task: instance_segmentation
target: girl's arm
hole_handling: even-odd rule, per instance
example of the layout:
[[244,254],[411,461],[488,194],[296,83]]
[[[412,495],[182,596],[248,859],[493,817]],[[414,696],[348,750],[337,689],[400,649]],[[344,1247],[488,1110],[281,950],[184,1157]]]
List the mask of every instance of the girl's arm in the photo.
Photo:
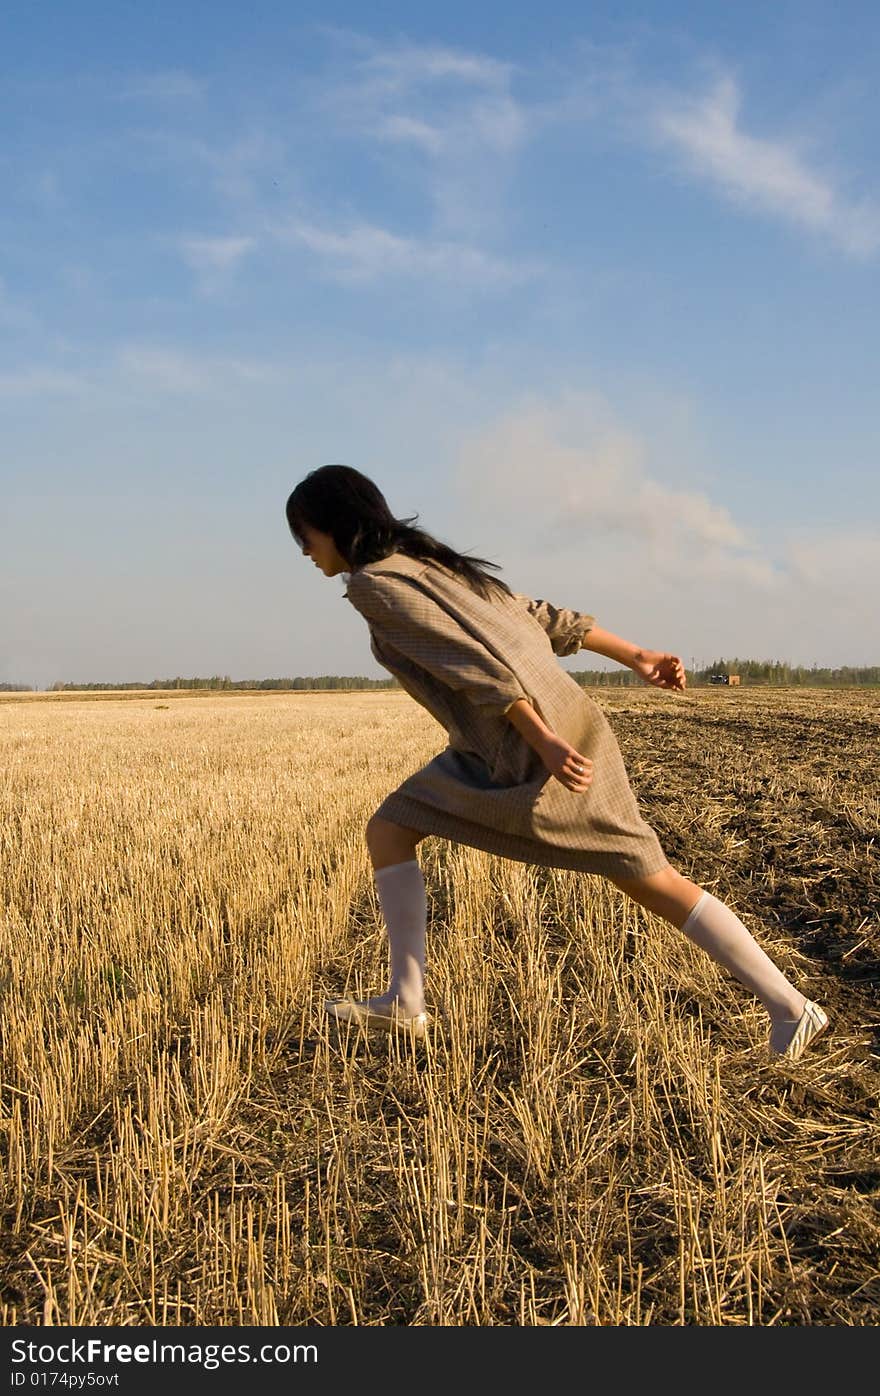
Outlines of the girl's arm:
[[566,788],[581,793],[590,787],[593,777],[592,762],[549,728],[529,701],[523,698],[513,703],[504,714],[528,744],[536,751],[547,768]]
[[598,653],[632,669],[644,681],[661,688],[683,691],[686,685],[685,671],[681,658],[673,654],[641,648],[595,625],[584,634],[582,648]]
[[580,651],[585,635],[595,622],[594,616],[569,609],[557,607],[543,599],[535,600],[524,594],[514,593],[513,599],[521,604],[546,632],[552,648],[558,656],[568,656]]
[[[592,762],[549,728],[528,700],[522,697],[509,706],[504,714],[527,743],[536,751],[552,774],[569,789],[582,792],[588,789],[593,779]],[[683,663],[678,656],[639,647],[595,625],[591,625],[582,638],[581,647],[600,654],[630,668],[646,682],[665,689],[684,691],[686,679]]]

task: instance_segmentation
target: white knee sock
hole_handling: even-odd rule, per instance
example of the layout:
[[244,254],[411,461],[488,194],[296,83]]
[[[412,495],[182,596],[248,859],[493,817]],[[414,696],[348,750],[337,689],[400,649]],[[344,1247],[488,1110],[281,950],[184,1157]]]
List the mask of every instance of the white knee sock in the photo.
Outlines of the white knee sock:
[[427,902],[424,878],[419,863],[415,859],[375,870],[374,875],[389,941],[390,983],[388,992],[370,1003],[387,1005],[396,1000],[400,1010],[407,1015],[424,1011],[425,954]]
[[775,1028],[779,1025],[779,1036],[785,1036],[785,1024],[790,1029],[801,1015],[806,999],[789,982],[759,946],[733,911],[705,890],[681,928],[683,933],[729,971],[761,1000],[769,1012]]

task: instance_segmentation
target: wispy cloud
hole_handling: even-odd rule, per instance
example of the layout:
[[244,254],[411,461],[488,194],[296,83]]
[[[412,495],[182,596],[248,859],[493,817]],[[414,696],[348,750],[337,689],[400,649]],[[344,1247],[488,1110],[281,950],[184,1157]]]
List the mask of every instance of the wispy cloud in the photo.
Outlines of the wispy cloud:
[[27,332],[36,331],[41,327],[37,316],[23,303],[9,295],[4,280],[0,276],[0,327]]
[[367,42],[366,46],[368,50],[360,65],[365,74],[372,75],[376,85],[392,91],[405,91],[425,82],[451,79],[485,88],[506,89],[516,66],[485,55],[474,54],[439,45],[422,45],[407,43],[383,47]]
[[268,130],[252,129],[232,140],[211,142],[178,130],[149,129],[126,134],[126,141],[136,143],[143,153],[143,158],[162,168],[184,167],[187,172],[200,171],[206,174],[216,192],[237,205],[263,206],[267,185],[288,167],[284,140]]
[[[507,232],[502,214],[505,188],[518,150],[530,133],[528,110],[513,97],[511,85],[518,68],[491,57],[437,45],[381,44],[359,35],[335,35],[337,55],[320,75],[300,84],[301,105],[294,108],[296,128],[317,145],[342,138],[362,144],[393,168],[398,185],[416,189],[428,208],[423,233],[380,226],[348,208],[343,221],[309,196],[303,172],[291,158],[287,129],[256,125],[230,141],[212,141],[184,131],[159,129],[134,133],[148,159],[163,165],[188,167],[206,174],[216,192],[236,206],[237,222],[256,231],[226,238],[182,237],[177,244],[204,294],[212,294],[265,236],[308,248],[320,258],[326,275],[348,282],[370,281],[386,275],[422,275],[475,286],[496,287],[521,283],[535,275],[536,265],[514,265],[497,248]],[[281,223],[277,214],[311,206],[316,211]],[[144,88],[163,90],[158,74]],[[171,93],[180,74],[165,75]],[[338,57],[340,40],[346,51]]]
[[739,580],[762,589],[774,586],[779,574],[726,509],[712,502],[705,493],[680,488],[653,477],[645,460],[648,452],[639,437],[616,422],[603,401],[596,396],[571,393],[551,402],[531,399],[467,442],[458,461],[459,488],[472,505],[502,515],[515,529],[527,522],[528,533],[554,549],[587,548],[613,534],[661,573],[679,576],[682,558],[686,558],[688,575]]
[[458,242],[404,237],[374,225],[362,223],[341,231],[294,219],[275,226],[274,234],[280,241],[301,245],[319,257],[328,276],[341,281],[367,283],[389,276],[426,277],[486,290],[506,287],[537,275],[540,269],[536,263],[515,263]]
[[120,350],[118,355],[119,365],[125,377],[137,383],[142,383],[162,391],[185,395],[203,392],[213,386],[209,365],[204,361],[174,350],[140,346],[130,346]]
[[9,399],[39,398],[58,396],[79,396],[90,389],[89,381],[80,375],[43,367],[21,369],[11,373],[0,373],[0,398]]
[[131,344],[118,350],[117,361],[124,380],[134,387],[142,386],[157,392],[184,396],[223,395],[232,387],[249,384],[254,385],[278,382],[279,368],[269,362],[231,357],[193,354],[162,346]]
[[257,247],[257,239],[251,236],[230,237],[189,237],[180,239],[179,248],[184,260],[196,274],[199,287],[203,294],[212,295],[224,285],[241,260]]
[[354,49],[315,94],[315,106],[348,137],[386,150],[386,159],[396,150],[419,159],[401,165],[401,172],[425,192],[443,231],[474,231],[498,222],[504,187],[516,155],[531,133],[529,109],[514,96],[512,85],[519,68],[488,56],[440,46],[403,43],[382,46],[364,38],[347,36]]
[[[867,603],[871,610],[880,591],[880,530],[870,526],[855,526],[847,528],[818,528],[793,530],[785,545],[786,559],[793,577],[799,585],[824,598],[850,609]],[[871,627],[876,638],[876,624]]]
[[516,67],[487,57],[441,48],[409,45],[375,50],[360,64],[361,80],[347,96],[378,137],[399,141],[411,141],[435,154],[462,154],[476,145],[502,153],[513,152],[527,134],[526,110],[513,99],[510,86]]
[[26,197],[42,208],[54,214],[66,201],[62,185],[63,181],[56,169],[47,167],[37,170],[29,171],[23,181],[23,187]]
[[201,97],[205,89],[205,84],[184,70],[175,69],[143,74],[125,83],[118,95],[124,99],[143,100],[161,103],[187,101]]
[[678,151],[691,173],[708,181],[733,201],[767,212],[801,226],[830,235],[846,252],[860,256],[873,256],[880,248],[880,209],[867,203],[860,205],[850,201],[838,191],[831,177],[813,170],[794,145],[747,133],[741,122],[741,96],[734,78],[722,75],[711,90],[701,95],[669,98],[658,101],[651,114],[651,136]]

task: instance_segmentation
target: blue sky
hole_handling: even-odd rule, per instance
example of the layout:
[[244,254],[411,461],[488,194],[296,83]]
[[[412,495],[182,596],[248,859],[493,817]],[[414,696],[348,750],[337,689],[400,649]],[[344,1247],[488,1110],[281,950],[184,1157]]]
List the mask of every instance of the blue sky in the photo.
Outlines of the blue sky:
[[0,22],[0,473],[3,485],[0,579],[0,679],[37,685],[226,673],[237,679],[326,672],[380,676],[361,617],[293,545],[282,515],[287,493],[315,465],[344,461],[372,476],[392,507],[459,549],[497,561],[514,589],[593,613],[608,630],[699,662],[731,654],[823,664],[880,663],[875,609],[880,583],[880,439],[876,391],[880,194],[874,94],[880,77],[880,10],[868,3],[458,5],[116,4],[7,4]]

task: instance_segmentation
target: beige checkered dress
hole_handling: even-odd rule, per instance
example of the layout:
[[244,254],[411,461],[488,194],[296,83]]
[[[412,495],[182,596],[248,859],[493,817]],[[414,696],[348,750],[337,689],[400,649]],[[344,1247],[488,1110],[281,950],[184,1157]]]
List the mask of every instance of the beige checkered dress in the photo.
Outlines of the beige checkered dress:
[[[668,865],[657,836],[640,815],[613,732],[599,707],[554,658],[576,653],[595,618],[520,595],[484,600],[451,570],[435,562],[418,560],[399,552],[350,573],[345,596],[368,621],[374,658],[448,731],[449,746],[385,799],[375,813],[404,826],[526,863],[627,878],[652,874]],[[586,792],[573,793],[555,779],[504,714],[522,697],[528,700],[549,728],[593,762],[593,783]]]

